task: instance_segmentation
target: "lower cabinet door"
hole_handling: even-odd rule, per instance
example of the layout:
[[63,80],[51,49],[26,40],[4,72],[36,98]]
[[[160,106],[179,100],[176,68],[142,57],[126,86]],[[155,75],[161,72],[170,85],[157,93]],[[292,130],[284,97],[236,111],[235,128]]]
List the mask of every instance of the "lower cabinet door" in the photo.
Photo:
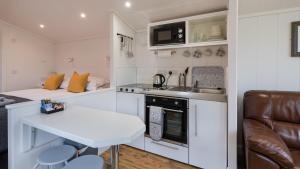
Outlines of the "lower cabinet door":
[[[122,113],[140,117],[141,120],[144,121],[145,112],[145,99],[143,94],[125,93],[118,92],[117,95],[117,112]],[[128,145],[133,147],[136,148],[143,150],[145,149],[145,139],[144,135],[142,135],[134,141]]]
[[189,164],[202,168],[207,169],[227,169],[227,103],[219,102],[196,100],[190,100],[189,125]]
[[188,148],[186,147],[181,146],[161,141],[155,141],[148,137],[145,137],[145,150],[152,153],[172,159],[185,163],[188,163]]

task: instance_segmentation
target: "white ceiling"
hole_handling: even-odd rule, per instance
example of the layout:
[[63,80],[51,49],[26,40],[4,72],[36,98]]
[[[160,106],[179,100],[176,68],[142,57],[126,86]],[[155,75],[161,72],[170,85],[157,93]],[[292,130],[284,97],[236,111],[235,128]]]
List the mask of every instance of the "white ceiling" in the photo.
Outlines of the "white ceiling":
[[272,11],[277,10],[281,10],[283,9],[300,7],[300,0],[239,0],[239,14],[242,15],[254,13]]
[[127,9],[123,7],[124,0],[115,0],[114,7],[121,15],[121,16],[131,24],[138,30],[147,28],[147,23],[151,22],[177,18],[179,17],[188,16],[215,11],[224,10],[227,8],[227,0],[131,0],[133,5],[131,9]]
[[[133,6],[129,9],[124,7],[125,0],[0,0],[0,19],[12,24],[16,25],[22,28],[42,35],[56,42],[63,42],[98,36],[107,37],[109,32],[109,15],[111,11],[115,11],[131,25],[137,30],[144,29],[146,28],[148,22],[174,18],[179,17],[219,10],[226,9],[227,4],[227,0],[130,0]],[[86,19],[80,18],[80,12],[84,12],[88,15]],[[45,29],[41,30],[39,24],[45,24]]]

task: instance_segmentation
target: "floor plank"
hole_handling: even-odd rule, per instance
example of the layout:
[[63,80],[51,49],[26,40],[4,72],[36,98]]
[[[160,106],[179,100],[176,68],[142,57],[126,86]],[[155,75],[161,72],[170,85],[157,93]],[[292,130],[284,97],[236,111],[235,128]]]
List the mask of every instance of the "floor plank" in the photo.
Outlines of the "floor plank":
[[[198,169],[195,167],[191,166],[166,158],[153,154],[143,151],[127,146],[121,146],[120,149],[120,158],[119,165],[120,169]],[[109,152],[104,152],[103,157],[105,160],[106,165],[106,169],[109,169]]]

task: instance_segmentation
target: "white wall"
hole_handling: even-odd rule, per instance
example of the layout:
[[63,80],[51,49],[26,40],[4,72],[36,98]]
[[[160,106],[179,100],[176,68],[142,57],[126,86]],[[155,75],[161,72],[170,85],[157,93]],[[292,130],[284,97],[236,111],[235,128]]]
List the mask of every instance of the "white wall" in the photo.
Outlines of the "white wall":
[[238,49],[238,6],[239,0],[230,0],[228,7],[229,7],[228,18],[228,68],[227,72],[228,76],[227,75],[228,89],[228,169],[237,169],[237,113],[237,63],[238,57],[237,53]]
[[[245,91],[257,89],[262,90],[275,90],[300,91],[300,57],[291,57],[290,53],[291,49],[291,22],[300,20],[300,9],[287,12],[274,12],[264,15],[252,15],[248,17],[239,17],[239,41],[238,64],[238,97],[239,129],[240,129],[243,116],[242,98]],[[239,130],[239,140],[242,141],[241,131]]]
[[2,67],[2,32],[0,27],[0,72],[1,70],[0,75],[0,92],[2,92],[3,91],[2,86],[3,81],[2,76],[3,72]]
[[[163,73],[167,78],[169,70],[173,70],[173,74],[169,81],[169,85],[178,85],[178,79],[179,73],[183,73],[186,67],[190,67],[189,76],[188,75],[187,85],[191,86],[191,70],[193,66],[221,66],[225,68],[225,72],[227,67],[227,46],[222,46],[223,49],[226,50],[226,55],[223,57],[215,56],[216,52],[220,46],[209,47],[215,53],[211,56],[203,56],[200,58],[196,58],[192,57],[194,51],[198,49],[205,51],[208,47],[190,48],[175,49],[176,53],[170,57],[166,57],[166,58],[155,55],[154,51],[148,50],[147,43],[147,32],[139,32],[135,34],[136,40],[137,72],[137,83],[145,83],[152,84],[153,82],[152,77],[157,73]],[[191,56],[187,58],[183,56],[183,52],[188,49],[191,53]]]
[[[93,76],[104,78],[109,80],[109,69],[110,65],[109,60],[109,41],[108,37],[106,38],[95,38],[76,41],[66,43],[62,43],[56,44],[55,49],[55,71],[60,72],[66,73],[69,77],[74,71],[85,72],[89,72]],[[69,60],[73,57],[74,62],[70,64]]]
[[251,14],[261,12],[271,11],[278,10],[286,10],[284,9],[299,7],[300,5],[300,1],[298,0],[257,0],[239,0],[239,14],[243,15],[247,14]]
[[36,34],[31,33],[14,26],[6,23],[0,20],[1,40],[2,70],[2,91],[8,91],[24,89],[32,88],[36,87],[39,82],[47,77],[48,74],[53,71],[53,66],[54,46],[52,42]]
[[136,71],[136,62],[135,45],[135,41],[133,41],[133,49],[134,57],[127,57],[126,52],[128,50],[121,50],[120,45],[121,47],[120,38],[117,34],[118,33],[135,38],[135,30],[123,20],[116,14],[112,12],[111,17],[111,33],[110,31],[111,43],[111,75],[112,79],[111,80],[111,86],[115,86],[129,84],[136,83],[137,72]]

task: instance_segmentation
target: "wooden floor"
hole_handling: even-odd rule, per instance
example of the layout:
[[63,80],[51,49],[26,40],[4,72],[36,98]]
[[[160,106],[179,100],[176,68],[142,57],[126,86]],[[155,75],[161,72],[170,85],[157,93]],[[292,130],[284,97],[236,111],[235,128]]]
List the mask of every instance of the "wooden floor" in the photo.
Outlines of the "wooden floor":
[[[120,149],[120,155],[119,168],[122,169],[197,169],[197,168],[172,160],[156,155],[136,149],[126,146],[121,146]],[[109,152],[105,152],[107,153],[104,153],[103,157],[105,160],[106,165],[106,169],[109,169]]]

